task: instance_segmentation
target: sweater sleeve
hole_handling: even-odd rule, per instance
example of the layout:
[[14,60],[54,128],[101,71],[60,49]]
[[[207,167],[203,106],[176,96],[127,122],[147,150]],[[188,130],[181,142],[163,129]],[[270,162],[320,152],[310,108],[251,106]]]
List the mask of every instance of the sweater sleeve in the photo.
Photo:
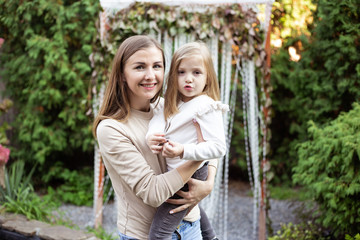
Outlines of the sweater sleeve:
[[180,175],[176,169],[157,176],[146,160],[129,138],[124,130],[117,126],[116,127],[112,124],[107,124],[102,121],[97,128],[97,135],[100,151],[107,170],[119,176],[138,197],[142,199],[144,203],[154,207],[157,207],[171,196],[183,186],[184,184]]
[[228,111],[228,106],[220,103],[221,102],[217,102],[206,107],[201,111],[198,112],[195,117],[200,126],[203,137],[205,141],[197,144],[184,144],[184,150],[183,159],[192,160],[204,160],[211,159],[220,158],[224,156],[226,152],[226,145],[224,129],[223,124],[223,112]]

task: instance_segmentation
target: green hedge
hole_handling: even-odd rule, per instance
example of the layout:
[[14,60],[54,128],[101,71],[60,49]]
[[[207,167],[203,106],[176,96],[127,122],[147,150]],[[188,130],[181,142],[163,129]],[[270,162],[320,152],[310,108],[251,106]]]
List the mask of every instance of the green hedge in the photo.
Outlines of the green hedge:
[[298,146],[299,164],[294,169],[294,181],[306,187],[309,191],[309,195],[318,203],[320,212],[318,219],[323,226],[330,227],[337,235],[352,234],[360,233],[360,137],[360,104],[356,103],[353,110],[347,113],[343,113],[335,120],[331,122],[321,129],[311,120],[309,130],[310,139]]
[[97,34],[95,23],[99,17],[100,5],[98,0],[66,1],[56,1],[40,0],[28,1],[14,0],[10,1],[0,0],[0,36],[6,40],[2,46],[1,63],[1,75],[6,84],[6,93],[15,103],[15,107],[19,113],[16,118],[13,128],[16,132],[13,142],[16,149],[12,151],[12,157],[23,159],[30,163],[39,162],[41,166],[52,161],[76,162],[82,154],[91,152],[93,148],[93,139],[91,135],[91,126],[92,118],[89,89],[92,70],[89,59]]
[[[310,38],[303,36],[287,39],[282,50],[272,58],[271,80],[274,89],[272,95],[274,115],[271,127],[272,137],[271,141],[272,153],[270,157],[276,178],[276,182],[281,183],[291,180],[291,168],[297,164],[298,159],[296,151],[296,145],[307,140],[307,121],[312,120],[321,125],[333,120],[343,111],[349,111],[353,102],[360,100],[360,9],[356,0],[338,0],[330,1],[320,0],[313,2],[317,5],[317,9],[314,13],[314,22],[309,28],[312,34]],[[289,61],[288,47],[295,46],[301,54],[301,59],[298,63]]]

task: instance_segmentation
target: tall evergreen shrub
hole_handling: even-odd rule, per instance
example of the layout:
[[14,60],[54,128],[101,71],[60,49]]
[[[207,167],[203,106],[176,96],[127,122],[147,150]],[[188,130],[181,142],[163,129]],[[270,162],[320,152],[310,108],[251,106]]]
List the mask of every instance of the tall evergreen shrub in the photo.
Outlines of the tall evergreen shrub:
[[[360,9],[356,0],[337,0],[331,1],[319,0],[313,2],[318,5],[314,15],[314,23],[310,27],[312,36],[308,39],[304,36],[297,38],[289,38],[283,50],[272,57],[272,73],[271,78],[274,89],[272,93],[274,116],[271,127],[272,135],[271,146],[273,151],[271,156],[273,168],[276,172],[278,183],[291,179],[291,168],[296,165],[298,160],[296,150],[296,144],[307,140],[307,121],[312,120],[321,125],[335,119],[340,112],[350,110],[352,103],[360,100]],[[296,46],[302,57],[299,62],[291,62],[287,51],[289,46]]]
[[89,58],[97,33],[95,24],[100,10],[99,0],[84,0],[80,1],[70,0],[51,1],[45,0],[24,1],[18,0],[0,0],[0,36],[5,39],[2,49],[1,60],[2,80],[6,82],[6,94],[12,98],[19,113],[14,124],[16,132],[16,150],[12,151],[12,156],[23,159],[29,162],[38,162],[43,164],[49,161],[76,161],[75,152],[91,152],[93,142],[91,134],[91,114],[86,114],[90,107],[88,95],[91,70]]
[[299,163],[294,169],[294,182],[306,186],[312,198],[318,203],[320,212],[318,219],[325,227],[329,227],[338,235],[350,234],[353,235],[360,232],[360,130],[360,104],[356,103],[353,110],[347,113],[343,113],[337,118],[322,128],[317,126],[314,122],[310,121],[308,130],[310,136],[309,140],[299,145],[298,149],[299,159]]

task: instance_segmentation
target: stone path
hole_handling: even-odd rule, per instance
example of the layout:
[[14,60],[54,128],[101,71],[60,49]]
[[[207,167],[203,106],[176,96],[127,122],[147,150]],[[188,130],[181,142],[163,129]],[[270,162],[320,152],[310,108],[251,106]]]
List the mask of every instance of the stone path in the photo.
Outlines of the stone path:
[[68,228],[64,226],[53,226],[49,224],[42,222],[34,220],[28,220],[25,216],[21,215],[11,214],[6,213],[0,215],[0,239],[16,239],[20,240],[22,239],[45,240],[100,240],[93,235],[84,232],[80,230],[76,230]]

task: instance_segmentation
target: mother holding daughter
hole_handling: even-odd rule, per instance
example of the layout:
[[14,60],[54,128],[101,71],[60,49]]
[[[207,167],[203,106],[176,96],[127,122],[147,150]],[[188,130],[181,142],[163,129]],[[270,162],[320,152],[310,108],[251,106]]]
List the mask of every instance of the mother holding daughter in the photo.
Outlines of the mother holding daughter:
[[[163,50],[157,41],[147,36],[134,36],[125,40],[120,46],[114,58],[110,78],[105,91],[103,103],[93,125],[93,130],[98,142],[101,155],[110,178],[118,201],[117,225],[120,239],[149,239],[149,231],[158,206],[167,201],[180,207],[171,210],[173,214],[191,209],[210,193],[213,187],[216,172],[217,160],[209,161],[207,179],[203,181],[190,178],[205,163],[201,160],[220,157],[219,153],[197,156],[192,159],[197,161],[187,161],[168,170],[164,157],[160,154],[154,154],[148,145],[145,136],[149,129],[149,123],[155,113],[164,107],[164,101],[159,96],[161,92],[164,78],[165,60]],[[211,229],[203,230],[204,237],[201,236],[199,219],[192,218],[190,222],[184,218],[170,238],[162,239],[211,239],[215,237]],[[168,154],[180,148],[180,156],[188,154],[181,143],[171,142],[157,148],[158,153],[167,149]],[[204,142],[199,125],[195,122],[194,126],[197,130],[197,142]],[[179,191],[187,182],[189,192]],[[183,198],[167,200],[168,199],[176,193]],[[192,153],[196,153],[196,144],[192,144]],[[208,140],[205,135],[205,141],[210,142],[214,139]],[[224,128],[220,124],[217,128]],[[160,141],[164,141],[163,135]]]

